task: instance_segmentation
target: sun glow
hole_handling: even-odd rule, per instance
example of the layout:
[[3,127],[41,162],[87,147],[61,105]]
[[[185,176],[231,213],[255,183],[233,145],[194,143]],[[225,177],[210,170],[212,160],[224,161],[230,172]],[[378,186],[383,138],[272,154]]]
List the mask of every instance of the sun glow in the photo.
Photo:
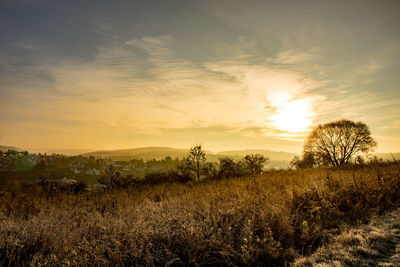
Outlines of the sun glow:
[[312,113],[310,105],[307,101],[301,100],[295,100],[283,103],[275,106],[277,107],[276,114],[269,116],[273,126],[282,131],[295,132],[302,132],[306,131],[308,127],[312,122]]

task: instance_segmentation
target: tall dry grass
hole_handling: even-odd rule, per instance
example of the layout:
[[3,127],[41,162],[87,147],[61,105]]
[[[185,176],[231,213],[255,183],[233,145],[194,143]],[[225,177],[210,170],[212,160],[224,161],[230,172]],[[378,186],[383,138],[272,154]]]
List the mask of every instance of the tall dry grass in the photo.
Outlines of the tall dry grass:
[[400,198],[400,170],[397,164],[382,164],[346,169],[318,169],[275,171],[266,172],[255,179],[250,178],[230,179],[197,183],[152,185],[101,192],[89,192],[77,194],[58,193],[54,194],[43,193],[37,188],[21,188],[16,192],[10,192],[2,195],[0,201],[0,264],[9,265],[39,264],[52,265],[189,265],[229,265],[283,265],[292,261],[295,257],[310,253],[335,234],[345,225],[368,221],[371,215],[397,208]]

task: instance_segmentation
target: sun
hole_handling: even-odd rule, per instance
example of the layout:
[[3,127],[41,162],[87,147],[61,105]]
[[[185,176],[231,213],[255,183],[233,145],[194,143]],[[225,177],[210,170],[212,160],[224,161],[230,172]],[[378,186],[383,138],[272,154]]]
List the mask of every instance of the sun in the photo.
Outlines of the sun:
[[293,100],[276,105],[277,109],[275,114],[269,117],[273,126],[282,131],[292,132],[293,133],[306,131],[312,122],[312,113],[310,103],[306,101],[302,100]]

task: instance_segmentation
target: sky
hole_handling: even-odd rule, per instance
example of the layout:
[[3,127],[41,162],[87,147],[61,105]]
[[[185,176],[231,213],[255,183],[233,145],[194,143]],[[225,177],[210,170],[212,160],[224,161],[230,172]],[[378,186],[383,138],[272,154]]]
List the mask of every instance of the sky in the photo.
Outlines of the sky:
[[234,0],[170,1],[114,1],[0,0],[0,144],[35,150],[66,149],[88,150],[162,146],[187,148],[197,143],[212,151],[256,148],[301,153],[304,140],[312,128],[319,124],[342,118],[366,122],[378,143],[377,152],[400,152],[400,1],[343,1],[238,1]]

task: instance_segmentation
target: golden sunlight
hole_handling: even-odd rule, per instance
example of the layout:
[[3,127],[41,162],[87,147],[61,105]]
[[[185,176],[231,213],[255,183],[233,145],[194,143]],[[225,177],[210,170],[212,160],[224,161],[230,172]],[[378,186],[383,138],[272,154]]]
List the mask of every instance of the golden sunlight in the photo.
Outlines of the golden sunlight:
[[[53,266],[160,266],[171,265],[194,266],[319,266],[343,265],[400,266],[400,89],[400,0],[306,1],[183,1],[94,1],[0,0],[0,241],[0,266],[48,265]],[[360,235],[362,239],[354,250],[352,242]],[[373,225],[368,222],[373,215]]]
[[272,123],[276,128],[283,131],[294,132],[302,132],[306,131],[308,127],[312,122],[312,112],[309,104],[307,101],[299,100],[295,100],[279,104],[275,115],[270,116]]

